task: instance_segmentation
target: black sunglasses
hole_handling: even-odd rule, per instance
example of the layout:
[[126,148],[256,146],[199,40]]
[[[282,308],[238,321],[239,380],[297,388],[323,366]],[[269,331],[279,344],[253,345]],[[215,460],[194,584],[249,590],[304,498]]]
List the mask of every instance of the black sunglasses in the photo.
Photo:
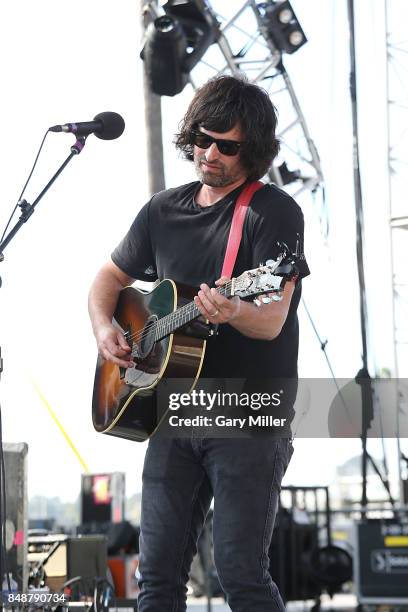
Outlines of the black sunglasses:
[[216,143],[218,149],[221,154],[228,156],[233,156],[238,153],[240,148],[243,143],[238,141],[229,140],[223,139],[217,139],[205,133],[198,131],[193,131],[191,134],[191,143],[195,145],[200,148],[205,149],[209,148],[211,144]]

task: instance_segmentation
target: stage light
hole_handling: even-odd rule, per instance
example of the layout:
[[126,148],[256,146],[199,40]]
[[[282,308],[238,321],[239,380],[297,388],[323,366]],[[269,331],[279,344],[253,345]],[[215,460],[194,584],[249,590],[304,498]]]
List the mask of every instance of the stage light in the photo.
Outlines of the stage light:
[[308,41],[302,29],[290,3],[288,0],[280,1],[270,0],[257,6],[262,10],[264,24],[273,43],[281,52],[285,52],[291,54],[295,52]]
[[187,48],[187,41],[184,33],[179,23],[169,15],[162,15],[149,24],[146,33],[146,42],[140,57],[145,61],[147,81],[151,90],[158,95],[173,96],[181,92],[188,80],[188,73],[183,72],[182,67]]
[[301,44],[303,40],[303,36],[301,32],[297,30],[294,31],[289,34],[289,40],[291,44],[295,47],[299,47]]
[[288,9],[284,9],[279,12],[278,17],[279,21],[284,24],[289,24],[293,17],[293,12]]
[[150,89],[155,93],[159,95],[173,96],[181,92],[189,79],[189,73],[201,59],[208,48],[215,41],[216,35],[215,31],[211,26],[194,1],[186,0],[171,0],[162,7],[166,14],[155,19],[148,27],[146,33],[146,42],[141,54],[141,58],[145,61],[147,77]]
[[276,169],[279,174],[281,181],[284,186],[292,183],[298,180],[302,180],[301,172],[298,170],[289,170],[288,166],[287,166],[286,162],[282,162]]

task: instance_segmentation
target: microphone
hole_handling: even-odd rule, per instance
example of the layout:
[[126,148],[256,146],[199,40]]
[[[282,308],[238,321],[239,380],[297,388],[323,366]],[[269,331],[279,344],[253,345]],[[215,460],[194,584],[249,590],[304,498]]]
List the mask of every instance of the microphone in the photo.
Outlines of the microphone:
[[60,132],[73,133],[77,136],[82,137],[87,136],[92,133],[97,137],[104,140],[112,140],[121,136],[125,128],[125,122],[120,114],[113,112],[102,112],[94,117],[93,121],[74,123],[69,123],[62,125],[56,125],[49,128],[50,131],[55,132]]

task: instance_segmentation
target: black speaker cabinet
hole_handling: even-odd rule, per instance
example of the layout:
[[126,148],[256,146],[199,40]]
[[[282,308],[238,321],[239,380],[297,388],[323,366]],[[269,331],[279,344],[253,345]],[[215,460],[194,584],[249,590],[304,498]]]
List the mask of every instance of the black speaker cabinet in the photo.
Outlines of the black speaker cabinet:
[[355,533],[354,561],[355,579],[358,601],[363,604],[400,604],[408,607],[408,522],[403,522],[396,519],[370,519],[356,524]]
[[64,583],[73,578],[80,576],[88,587],[89,592],[93,592],[92,584],[95,578],[106,578],[107,566],[107,545],[106,536],[92,535],[71,537],[64,535],[49,535],[47,536],[33,536],[29,538],[28,560],[31,568],[40,567],[40,571],[44,573],[45,584],[53,591],[59,591]]
[[[24,443],[4,443],[3,447],[5,467],[6,511],[5,529],[6,535],[7,567],[13,578],[17,582],[19,591],[26,591],[28,582],[27,559],[27,538],[28,516],[27,485],[27,458],[28,446]],[[4,577],[0,577],[2,582]]]

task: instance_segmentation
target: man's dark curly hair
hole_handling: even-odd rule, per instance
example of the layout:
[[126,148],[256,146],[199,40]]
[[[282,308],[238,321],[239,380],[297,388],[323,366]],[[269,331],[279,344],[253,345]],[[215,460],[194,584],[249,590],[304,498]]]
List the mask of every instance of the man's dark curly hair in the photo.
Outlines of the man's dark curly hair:
[[245,143],[240,150],[240,160],[243,166],[247,171],[249,180],[256,180],[265,175],[279,150],[279,142],[275,136],[277,120],[276,110],[266,91],[256,85],[252,84],[244,77],[222,75],[212,79],[197,90],[181,123],[174,142],[177,149],[181,150],[185,159],[192,161],[194,157],[194,146],[191,141],[191,133],[199,127],[212,131],[222,133],[229,131],[238,124],[242,130]]

